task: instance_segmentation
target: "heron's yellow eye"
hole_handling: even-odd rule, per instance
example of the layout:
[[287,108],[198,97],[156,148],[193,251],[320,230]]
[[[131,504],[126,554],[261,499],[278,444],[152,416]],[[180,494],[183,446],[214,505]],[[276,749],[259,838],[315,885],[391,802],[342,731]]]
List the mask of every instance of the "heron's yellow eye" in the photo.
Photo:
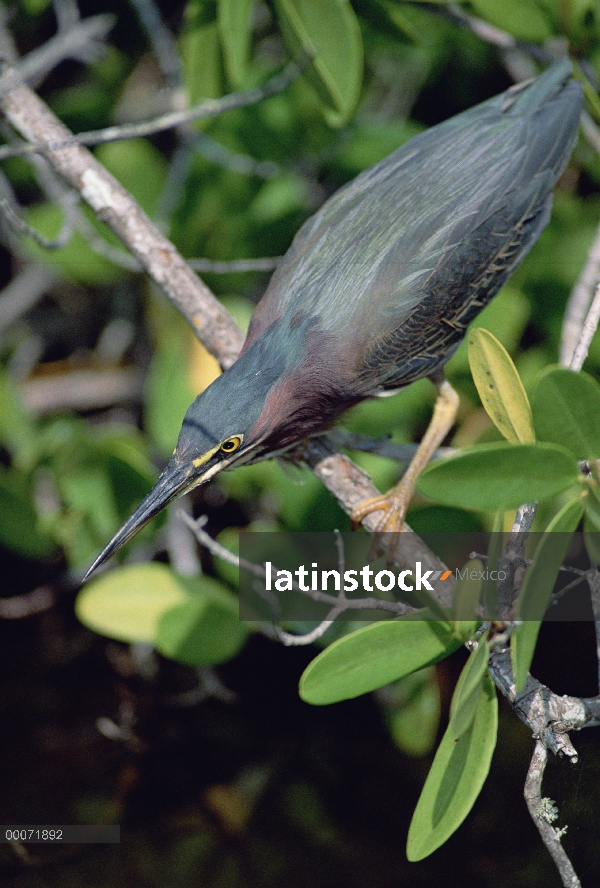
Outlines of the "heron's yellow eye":
[[236,451],[240,446],[242,442],[242,438],[239,436],[234,436],[221,443],[220,448],[221,451],[226,454],[230,454]]

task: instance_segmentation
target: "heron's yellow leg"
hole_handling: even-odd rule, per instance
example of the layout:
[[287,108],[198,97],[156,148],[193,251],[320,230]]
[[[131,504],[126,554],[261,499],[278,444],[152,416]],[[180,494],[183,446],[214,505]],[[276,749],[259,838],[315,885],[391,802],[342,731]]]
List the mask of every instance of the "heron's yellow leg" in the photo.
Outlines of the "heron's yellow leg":
[[389,490],[386,494],[366,500],[351,512],[351,521],[357,525],[369,514],[379,511],[383,514],[376,528],[376,533],[400,532],[405,529],[405,516],[419,475],[447,435],[455,421],[459,404],[459,397],[448,381],[443,377],[434,381],[438,390],[438,395],[430,424],[411,462],[399,483]]

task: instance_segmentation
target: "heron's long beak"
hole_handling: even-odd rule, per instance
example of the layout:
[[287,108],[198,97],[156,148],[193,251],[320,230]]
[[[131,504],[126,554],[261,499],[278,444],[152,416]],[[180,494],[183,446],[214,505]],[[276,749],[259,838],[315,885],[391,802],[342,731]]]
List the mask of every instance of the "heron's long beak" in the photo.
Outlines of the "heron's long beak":
[[130,517],[122,526],[95,560],[83,578],[84,583],[97,567],[109,558],[124,545],[174,498],[206,480],[215,473],[214,471],[200,472],[190,472],[190,465],[180,465],[172,458],[161,474],[156,484]]

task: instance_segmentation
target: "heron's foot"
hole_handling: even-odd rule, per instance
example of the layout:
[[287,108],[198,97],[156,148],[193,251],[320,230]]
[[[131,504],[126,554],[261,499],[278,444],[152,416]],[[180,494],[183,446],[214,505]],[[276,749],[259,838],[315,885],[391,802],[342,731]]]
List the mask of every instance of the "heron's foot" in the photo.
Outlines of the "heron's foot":
[[[402,480],[385,494],[366,500],[351,512],[350,516],[353,528],[357,528],[366,516],[375,512],[382,513],[374,529],[373,542],[369,554],[371,558],[375,558],[379,552],[383,535],[392,534],[398,534],[408,529],[405,519],[408,508],[415,486]],[[388,565],[394,561],[399,540],[392,536],[387,540],[386,555]]]
[[383,512],[375,528],[376,534],[402,532],[405,526],[405,517],[413,491],[413,486],[404,485],[402,481],[386,493],[379,496],[367,499],[353,510],[350,516],[353,528],[356,529],[362,522],[366,516],[375,512]]

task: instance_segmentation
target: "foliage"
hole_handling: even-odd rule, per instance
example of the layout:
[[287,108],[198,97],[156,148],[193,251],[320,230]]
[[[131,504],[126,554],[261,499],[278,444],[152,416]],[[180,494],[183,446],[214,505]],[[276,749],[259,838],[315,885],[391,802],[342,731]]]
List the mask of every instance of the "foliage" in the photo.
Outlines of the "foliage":
[[[177,37],[186,99],[190,104],[262,83],[290,57],[300,65],[303,75],[286,92],[190,128],[180,156],[162,136],[103,145],[96,153],[186,255],[222,260],[283,253],[300,224],[330,192],[424,128],[508,85],[491,48],[420,4],[373,0],[280,0],[188,0]],[[150,488],[162,461],[171,451],[184,409],[216,371],[207,356],[193,343],[180,318],[154,296],[135,273],[119,267],[106,257],[117,241],[87,210],[68,244],[50,253],[27,241],[22,258],[47,263],[59,280],[44,305],[27,316],[0,344],[0,546],[56,576],[67,567],[77,577]],[[452,456],[432,463],[418,481],[420,494],[435,501],[435,507],[417,501],[413,514],[425,531],[444,520],[491,528],[498,513],[531,501],[542,502],[538,527],[545,532],[522,586],[511,650],[517,687],[524,686],[533,657],[541,619],[572,532],[584,518],[589,555],[598,562],[597,535],[600,525],[600,479],[593,467],[600,456],[600,347],[593,343],[584,374],[555,366],[564,305],[585,259],[597,223],[600,161],[583,142],[556,193],[552,220],[534,250],[493,303],[481,313],[447,369],[463,400]],[[337,639],[308,666],[299,685],[302,699],[319,705],[347,699],[397,681],[399,687],[470,640],[473,650],[454,692],[449,724],[437,751],[411,825],[407,853],[417,861],[440,846],[465,818],[485,781],[496,739],[497,704],[487,669],[488,640],[469,619],[485,589],[467,581],[457,589],[454,612],[373,624]],[[76,601],[82,623],[122,642],[149,642],[167,657],[195,666],[220,663],[236,655],[248,634],[235,618],[231,595],[234,576],[182,578],[171,566],[153,563],[117,568],[89,584]],[[345,525],[346,517],[307,470],[264,463],[219,478],[203,506],[217,529],[311,530]],[[74,131],[100,127],[151,106],[154,84],[143,79],[143,60],[117,32],[113,47],[74,84],[57,75],[42,89],[48,102]],[[600,75],[600,18],[595,2],[546,0],[474,1],[461,7],[521,40],[539,44],[560,37]],[[88,368],[104,371],[136,364],[148,370],[142,401],[114,416],[27,408],[28,383],[48,374],[73,376],[83,353]],[[421,382],[389,400],[359,405],[346,419],[349,429],[374,435],[392,431],[398,444],[418,438],[429,412],[433,391]],[[25,208],[25,219],[48,238],[57,236],[65,213],[41,198],[35,175],[22,160],[12,159],[4,168]],[[207,280],[222,298],[234,297],[237,316],[246,320],[265,281],[252,275],[208,275]],[[117,357],[99,347],[102,332],[115,319],[135,325],[134,341]],[[46,26],[47,3],[27,0],[15,21],[17,41]],[[26,380],[15,371],[18,354],[41,332],[44,340],[39,367]],[[369,454],[355,456],[382,487],[398,474],[394,464]],[[133,545],[155,555],[163,544],[151,529]],[[68,314],[77,304],[86,322],[68,324]],[[427,737],[434,736],[439,712],[435,706]],[[94,238],[105,239],[100,255]]]

